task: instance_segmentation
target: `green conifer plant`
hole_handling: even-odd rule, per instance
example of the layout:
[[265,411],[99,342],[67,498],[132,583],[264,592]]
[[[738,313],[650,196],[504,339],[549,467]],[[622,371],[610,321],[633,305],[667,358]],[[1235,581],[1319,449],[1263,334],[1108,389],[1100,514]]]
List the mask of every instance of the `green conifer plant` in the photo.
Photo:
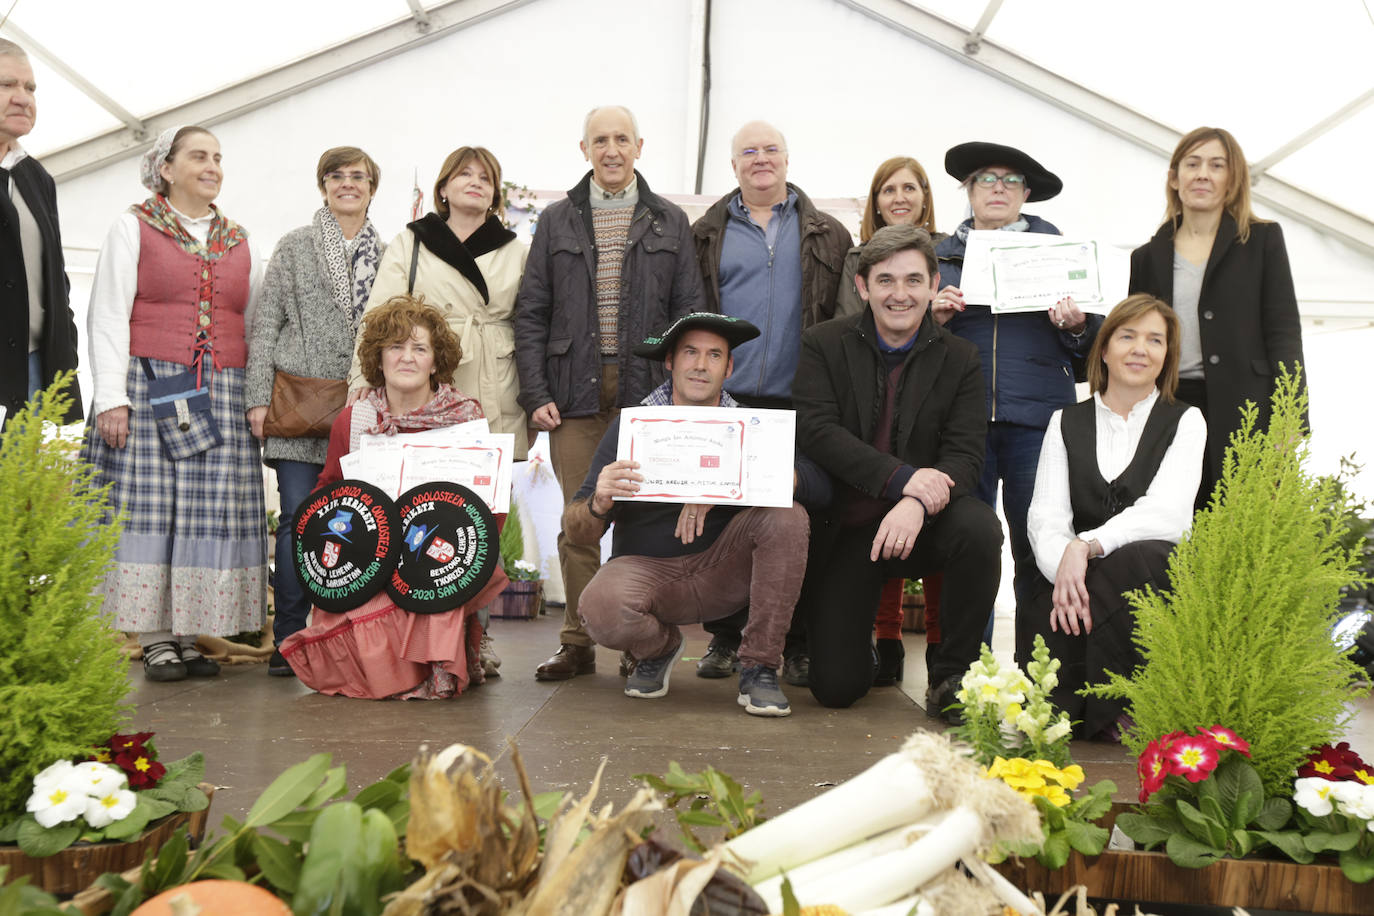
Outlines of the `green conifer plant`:
[[0,823],[23,813],[34,775],[57,760],[84,756],[115,733],[127,718],[128,662],[119,647],[120,639],[100,610],[102,598],[98,590],[114,556],[121,525],[106,520],[108,487],[96,486],[93,468],[77,459],[60,441],[45,442],[45,431],[60,423],[71,399],[64,393],[71,373],[62,373],[39,399],[40,407],[21,410],[9,421],[0,443],[0,512],[5,513],[0,536]]
[[1175,549],[1168,568],[1173,591],[1163,594],[1148,588],[1128,595],[1135,612],[1135,636],[1144,664],[1128,676],[1112,672],[1108,684],[1089,688],[1090,693],[1124,698],[1135,726],[1122,740],[1137,756],[1160,735],[1221,724],[1247,739],[1267,796],[1289,795],[1296,768],[1318,744],[1338,741],[1359,670],[1333,643],[1330,633],[1343,586],[1363,582],[1359,568],[1363,545],[1343,542],[1349,527],[1348,496],[1335,478],[1311,476],[1303,470],[1309,449],[1304,426],[1307,400],[1298,371],[1277,378],[1268,429],[1258,429],[1256,405],[1245,404],[1240,428],[1231,436],[1221,477],[1208,505],[1195,516],[1191,532]]

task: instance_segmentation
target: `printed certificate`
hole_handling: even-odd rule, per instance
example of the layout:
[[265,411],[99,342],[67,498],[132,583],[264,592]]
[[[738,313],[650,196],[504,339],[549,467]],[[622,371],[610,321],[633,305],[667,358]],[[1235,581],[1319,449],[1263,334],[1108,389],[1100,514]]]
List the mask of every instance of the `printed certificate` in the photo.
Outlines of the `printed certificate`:
[[1096,242],[1060,242],[1020,247],[994,247],[989,252],[992,271],[993,290],[992,305],[994,312],[1037,311],[1047,309],[1066,297],[1073,297],[1078,306],[1102,304],[1103,300]]
[[456,483],[469,488],[486,502],[493,513],[509,512],[514,440],[514,434],[504,433],[474,437],[460,445],[417,445],[406,443],[401,448],[400,493],[419,485],[434,482]]
[[644,481],[638,494],[622,499],[658,502],[727,504],[784,507],[792,505],[795,413],[789,410],[757,410],[741,408],[681,407],[631,407],[621,411],[617,458],[639,462]]
[[1104,314],[1127,294],[1129,275],[1129,248],[1090,240],[1073,239],[1037,233],[973,230],[968,234],[960,284],[966,304],[990,306],[994,313],[1046,310],[1066,296],[1072,296],[1080,310]]
[[462,484],[481,496],[493,513],[509,512],[514,448],[514,434],[490,434],[484,421],[404,436],[362,436],[359,449],[341,458],[340,465],[344,477],[371,483],[393,498],[419,484],[439,481]]

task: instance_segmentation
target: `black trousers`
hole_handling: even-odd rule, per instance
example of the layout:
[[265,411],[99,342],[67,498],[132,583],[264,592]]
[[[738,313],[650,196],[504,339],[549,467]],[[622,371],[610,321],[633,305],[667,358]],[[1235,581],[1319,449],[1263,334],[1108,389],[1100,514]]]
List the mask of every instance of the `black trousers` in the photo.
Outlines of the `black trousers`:
[[939,571],[945,574],[940,610],[941,642],[927,646],[926,658],[931,686],[964,672],[978,656],[983,632],[992,610],[1000,582],[1002,531],[994,511],[973,496],[961,496],[926,523],[907,559],[870,561],[869,554],[880,522],[838,530],[825,557],[811,557],[816,570],[810,594],[804,596],[810,654],[810,689],[822,706],[847,708],[869,691],[873,680],[872,632],[880,592],[888,578],[919,578]]
[[1061,660],[1058,684],[1051,697],[1056,706],[1068,712],[1071,719],[1082,724],[1074,728],[1078,737],[1095,738],[1109,728],[1124,710],[1123,701],[1081,697],[1076,693],[1088,683],[1105,683],[1108,671],[1128,676],[1140,663],[1140,654],[1134,640],[1134,613],[1124,593],[1149,585],[1160,591],[1169,589],[1167,566],[1174,545],[1166,541],[1150,540],[1127,544],[1106,557],[1089,561],[1085,582],[1089,595],[1092,633],[1052,632],[1049,626],[1054,587],[1041,576],[1029,604],[1030,613],[1018,615],[1016,633],[1016,659],[1023,668],[1029,659],[1036,633],[1042,635],[1052,656]]

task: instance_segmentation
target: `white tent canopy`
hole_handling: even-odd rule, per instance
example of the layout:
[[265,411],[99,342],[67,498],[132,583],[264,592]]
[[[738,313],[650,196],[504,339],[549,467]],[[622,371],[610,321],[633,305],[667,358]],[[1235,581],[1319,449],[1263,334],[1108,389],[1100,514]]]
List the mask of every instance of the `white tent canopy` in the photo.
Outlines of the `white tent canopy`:
[[1365,327],[1374,326],[1374,184],[1363,179],[1364,151],[1374,147],[1374,85],[1368,64],[1374,26],[1366,0],[1313,0],[1298,7],[1275,0],[1096,2],[1089,0],[642,0],[614,5],[590,0],[335,0],[329,3],[251,0],[216,7],[86,0],[18,0],[0,33],[30,48],[39,85],[39,125],[23,143],[55,173],[76,309],[83,310],[96,250],[115,214],[142,197],[136,159],[159,129],[184,122],[214,126],[225,154],[224,211],[248,227],[264,251],[319,206],[313,167],[321,150],[342,143],[365,147],[384,170],[371,215],[387,238],[405,225],[414,181],[428,194],[441,160],[458,144],[484,144],[499,156],[508,179],[537,190],[569,188],[587,168],[577,147],[584,113],[595,104],[624,103],[636,112],[645,141],[641,170],[654,189],[677,198],[697,193],[698,151],[703,149],[699,203],[733,188],[728,149],[735,128],[754,117],[774,122],[787,134],[791,179],[856,227],[856,207],[878,162],[897,154],[914,155],[932,173],[938,228],[953,228],[967,207],[942,165],[947,147],[974,138],[1023,147],[1065,180],[1060,197],[1028,208],[1074,235],[1132,247],[1150,237],[1162,217],[1166,158],[1180,134],[1202,123],[1228,127],[1243,144],[1254,168],[1257,212],[1283,222],[1307,335],[1318,465],[1332,469],[1339,454],[1374,452],[1374,434],[1357,429]]

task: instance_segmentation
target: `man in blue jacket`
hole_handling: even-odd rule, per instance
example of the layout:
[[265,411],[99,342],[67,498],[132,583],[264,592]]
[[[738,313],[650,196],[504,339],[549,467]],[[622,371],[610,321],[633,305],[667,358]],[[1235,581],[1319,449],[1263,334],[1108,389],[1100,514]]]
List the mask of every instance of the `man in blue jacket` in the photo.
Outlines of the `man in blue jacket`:
[[[789,154],[782,132],[767,122],[755,121],[744,124],[732,139],[731,164],[739,187],[719,200],[692,226],[709,309],[748,320],[761,328],[760,338],[741,347],[736,355],[735,373],[725,388],[746,406],[783,409],[791,408],[791,386],[796,369],[802,330],[834,316],[844,258],[853,240],[840,221],[818,209],[801,189],[787,181]],[[739,667],[736,655],[748,610],[706,626],[714,637],[697,670],[699,677],[724,678]],[[808,665],[803,629],[797,626],[789,636],[783,678],[792,685],[806,686]]]

